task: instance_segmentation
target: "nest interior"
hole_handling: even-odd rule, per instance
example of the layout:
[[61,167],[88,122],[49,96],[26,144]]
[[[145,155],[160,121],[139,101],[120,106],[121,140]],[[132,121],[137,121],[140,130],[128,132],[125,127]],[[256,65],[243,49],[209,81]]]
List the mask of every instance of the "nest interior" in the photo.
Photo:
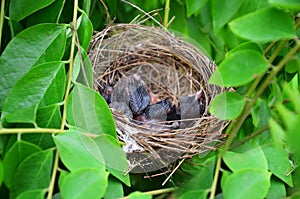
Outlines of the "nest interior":
[[[119,139],[125,143],[122,149],[126,152],[131,172],[145,172],[154,171],[166,167],[179,159],[190,157],[199,154],[203,155],[214,148],[215,143],[219,142],[221,133],[227,123],[209,114],[208,110],[210,103],[214,96],[223,91],[222,88],[207,83],[216,66],[213,61],[209,59],[196,47],[180,39],[173,34],[161,28],[145,26],[134,24],[120,24],[108,27],[102,31],[95,34],[91,43],[89,51],[89,57],[92,63],[94,72],[94,88],[102,93],[107,85],[114,87],[124,78],[134,75],[138,75],[159,100],[168,99],[176,106],[179,106],[181,97],[193,94],[201,90],[201,96],[200,101],[201,107],[201,111],[198,117],[185,117],[181,114],[181,119],[177,122],[181,125],[175,129],[169,128],[164,123],[147,125],[138,124],[134,119],[125,115],[122,110],[111,108],[112,113],[115,120]],[[188,111],[194,109],[187,104],[184,108]]]

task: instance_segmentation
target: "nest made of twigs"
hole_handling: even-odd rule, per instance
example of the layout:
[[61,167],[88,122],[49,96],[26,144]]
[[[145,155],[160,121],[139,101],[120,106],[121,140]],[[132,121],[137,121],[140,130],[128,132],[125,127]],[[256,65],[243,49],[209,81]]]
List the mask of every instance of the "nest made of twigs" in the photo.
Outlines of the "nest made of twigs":
[[92,63],[94,72],[94,87],[101,93],[107,85],[115,86],[121,79],[135,74],[139,75],[153,93],[160,99],[170,99],[174,105],[178,105],[180,97],[191,94],[201,90],[202,94],[201,100],[202,110],[199,117],[186,119],[181,117],[180,124],[180,128],[176,129],[165,128],[164,124],[153,124],[151,127],[138,124],[131,118],[122,113],[122,110],[111,109],[116,124],[119,139],[125,143],[123,149],[126,153],[130,165],[130,169],[134,172],[144,172],[153,171],[167,166],[176,160],[189,157],[198,154],[204,154],[214,148],[215,143],[219,142],[221,133],[227,123],[211,115],[208,110],[211,100],[219,93],[223,91],[220,87],[208,84],[209,79],[216,67],[213,61],[209,59],[196,47],[174,36],[175,35],[162,28],[145,26],[134,24],[117,24],[119,25],[110,26],[102,31],[95,34],[89,50],[89,57]]

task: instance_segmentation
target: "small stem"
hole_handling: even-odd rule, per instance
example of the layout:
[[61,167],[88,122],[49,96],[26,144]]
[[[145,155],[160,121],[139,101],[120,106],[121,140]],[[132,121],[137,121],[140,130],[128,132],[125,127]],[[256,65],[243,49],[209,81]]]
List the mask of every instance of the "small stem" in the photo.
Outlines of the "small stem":
[[217,161],[216,166],[214,177],[214,178],[211,188],[210,199],[214,199],[215,197],[217,187],[218,181],[219,172],[221,168],[221,163],[222,157],[221,153],[219,153]]
[[[266,73],[266,70],[265,72],[257,77],[250,87],[246,95],[246,97],[250,97],[251,95],[257,87],[259,83],[262,79]],[[284,40],[278,47],[274,52],[268,61],[271,66],[272,63],[284,47],[286,43],[289,40]],[[273,42],[267,49],[274,44],[275,46],[276,42]],[[265,50],[264,53],[265,55],[267,51],[268,51],[270,50]]]
[[272,42],[264,51],[264,54],[267,54],[278,42],[279,41],[274,41],[276,42]]
[[163,25],[166,29],[168,25],[169,14],[170,8],[170,0],[166,0],[165,5],[164,20]]
[[51,199],[52,197],[55,185],[56,174],[58,169],[59,155],[59,153],[57,149],[55,156],[55,159],[53,168],[52,173],[50,184],[49,186],[47,199]]
[[234,127],[226,142],[224,146],[224,152],[222,151],[223,153],[227,151],[237,133],[245,120],[251,111],[252,106],[253,106],[260,96],[271,82],[275,76],[279,73],[285,65],[298,50],[299,50],[300,46],[300,42],[298,40],[296,44],[281,61],[277,66],[273,68],[272,72],[270,74],[261,85],[258,89],[257,93],[255,95],[251,101],[246,105],[243,112],[239,118],[238,117],[237,123]]
[[63,113],[62,118],[61,129],[64,129],[64,127],[66,123],[66,103],[68,99],[71,86],[72,78],[73,74],[74,60],[74,55],[76,43],[76,37],[75,30],[76,32],[77,14],[78,4],[78,0],[74,0],[74,8],[73,13],[72,30],[73,28],[72,36],[72,40],[70,56],[69,61],[69,72],[67,85],[65,94],[64,103]]
[[219,157],[216,166],[216,168],[214,176],[214,181],[211,188],[211,194],[210,199],[213,199],[215,195],[216,186],[217,186],[216,182],[218,181],[219,171],[220,173],[221,160],[226,151],[229,149],[235,137],[238,132],[251,111],[252,106],[254,105],[260,96],[271,82],[276,75],[282,70],[285,65],[300,48],[300,41],[296,39],[296,44],[281,61],[276,67],[274,67],[270,74],[260,86],[258,90],[253,98],[245,107],[241,115],[237,120],[236,124],[233,126],[232,131],[226,141],[221,152],[219,153]]
[[19,128],[9,129],[3,128],[1,129],[0,130],[0,134],[9,134],[26,133],[52,133],[50,134],[55,133],[53,134],[61,133],[64,131],[60,129],[43,128]]
[[237,147],[243,144],[249,140],[260,134],[269,129],[269,128],[268,124],[267,126],[265,126],[260,129],[259,129],[256,131],[252,133],[246,137],[241,140],[230,147],[232,149]]
[[[152,191],[144,192],[143,193],[151,195],[156,195],[166,193],[168,193],[176,190],[177,188],[172,187],[174,188],[169,188],[156,190]],[[127,199],[129,198],[127,195],[126,197],[118,198],[121,199]]]
[[4,18],[4,14],[5,0],[2,0],[1,3],[1,10],[0,14],[1,12],[0,17],[0,53],[1,55],[1,51],[2,37],[3,28]]
[[[61,129],[62,131],[65,127],[66,123],[66,104],[69,96],[71,85],[73,73],[74,63],[74,55],[76,43],[76,32],[75,34],[76,29],[77,17],[78,4],[78,0],[74,0],[73,16],[72,25],[72,30],[73,28],[72,35],[72,39],[70,56],[69,61],[69,72],[67,85],[65,93],[64,103],[62,117]],[[51,181],[48,188],[48,194],[47,199],[51,199],[53,194],[55,184],[57,169],[58,171],[59,155],[58,149],[55,156],[55,161],[53,167],[51,179]]]

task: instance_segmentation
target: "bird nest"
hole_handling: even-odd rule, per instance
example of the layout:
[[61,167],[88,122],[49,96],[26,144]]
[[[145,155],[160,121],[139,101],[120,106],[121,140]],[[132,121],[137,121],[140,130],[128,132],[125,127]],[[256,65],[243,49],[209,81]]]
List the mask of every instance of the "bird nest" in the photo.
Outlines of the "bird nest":
[[115,121],[119,140],[124,142],[123,149],[127,155],[130,172],[149,172],[168,167],[178,160],[188,158],[198,154],[204,155],[209,151],[215,149],[215,144],[220,142],[221,133],[228,122],[219,119],[210,114],[208,110],[211,101],[218,93],[222,92],[222,88],[209,84],[208,81],[216,67],[213,61],[209,59],[196,47],[178,38],[163,28],[145,26],[134,24],[120,24],[118,25],[110,26],[94,35],[89,51],[89,57],[92,63],[94,72],[94,88],[99,91],[108,103]]

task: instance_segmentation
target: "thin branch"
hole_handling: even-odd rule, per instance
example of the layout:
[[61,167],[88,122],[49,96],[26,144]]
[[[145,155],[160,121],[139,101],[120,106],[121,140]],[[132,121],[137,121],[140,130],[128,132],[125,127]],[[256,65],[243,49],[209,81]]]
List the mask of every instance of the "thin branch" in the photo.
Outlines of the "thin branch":
[[109,11],[107,6],[106,5],[103,1],[104,0],[99,0],[101,4],[102,4],[104,8],[106,13],[107,23],[107,27],[112,24],[110,17]]
[[267,126],[265,126],[260,129],[259,129],[256,131],[252,133],[246,137],[241,140],[230,147],[232,149],[237,147],[243,144],[249,140],[255,137],[260,134],[269,129],[269,128],[268,124]]
[[214,199],[216,192],[218,181],[219,172],[221,168],[221,165],[222,155],[223,154],[219,153],[217,161],[216,166],[214,177],[213,183],[212,183],[210,195],[210,199]]
[[[252,84],[249,89],[246,95],[246,97],[250,97],[251,95],[257,87],[259,83],[265,75],[266,73],[265,71],[264,73],[258,76]],[[270,66],[272,65],[272,63],[281,51],[285,46],[288,40],[284,40],[278,47],[274,52],[268,61]],[[276,42],[273,42],[268,48],[274,44],[275,46]],[[267,50],[264,51],[267,52]]]
[[60,129],[44,128],[16,128],[12,129],[2,128],[0,130],[0,134],[11,134],[24,133],[28,134],[26,133],[48,133],[55,134],[64,132],[65,131]]
[[4,16],[5,1],[6,0],[2,0],[1,2],[1,6],[0,19],[0,50],[1,48],[2,34],[3,30]]
[[72,40],[70,56],[69,61],[69,72],[67,85],[65,94],[64,103],[63,113],[62,118],[61,129],[64,129],[64,127],[66,123],[66,103],[68,99],[71,86],[72,78],[73,74],[74,62],[74,55],[76,43],[76,35],[75,30],[76,32],[77,14],[78,4],[78,0],[75,0],[74,3],[73,17],[72,26],[73,31],[72,34]]
[[120,0],[123,2],[130,5],[131,6],[135,8],[144,14],[156,23],[158,23],[156,24],[163,28],[164,28],[166,27],[162,26],[163,25],[159,22],[152,16],[148,13],[143,10],[134,4],[125,0]]
[[[69,61],[69,72],[67,86],[66,88],[64,102],[62,119],[61,128],[62,131],[65,127],[66,123],[66,104],[69,96],[71,85],[73,73],[74,63],[74,55],[76,44],[76,32],[75,34],[76,28],[77,18],[78,4],[78,0],[74,0],[73,16],[72,25],[73,32],[72,33],[72,40],[70,56]],[[47,199],[51,199],[53,194],[58,166],[59,154],[58,149],[56,152],[54,165],[53,168],[52,172],[51,181],[48,188],[48,194]]]
[[[287,62],[292,58],[295,53],[297,53],[300,48],[300,42],[297,38],[296,41],[295,39],[296,43],[295,45],[280,62],[277,66],[273,68],[271,72],[260,86],[257,91],[255,95],[251,100],[245,107],[241,115],[236,121],[235,125],[233,125],[232,130],[229,136],[224,145],[222,150],[219,154],[218,160],[216,166],[216,167],[213,184],[212,183],[210,199],[214,199],[217,187],[218,178],[221,167],[221,161],[224,154],[230,147],[233,141],[243,124],[246,119],[250,113],[253,106],[261,95],[273,80],[278,73],[282,70]],[[298,25],[299,21],[296,25]]]
[[48,194],[47,199],[51,199],[52,197],[55,185],[57,171],[58,169],[59,157],[59,153],[57,149],[55,156],[54,167],[53,165],[52,175],[50,183],[48,190]]
[[170,0],[166,0],[165,5],[164,20],[163,24],[166,29],[168,26],[169,13],[170,9]]
[[[151,195],[156,195],[160,194],[167,193],[174,191],[178,188],[174,187],[173,188],[169,188],[156,190],[152,191],[144,192],[143,193]],[[118,198],[121,199],[129,199],[129,198],[127,195],[126,197]]]

